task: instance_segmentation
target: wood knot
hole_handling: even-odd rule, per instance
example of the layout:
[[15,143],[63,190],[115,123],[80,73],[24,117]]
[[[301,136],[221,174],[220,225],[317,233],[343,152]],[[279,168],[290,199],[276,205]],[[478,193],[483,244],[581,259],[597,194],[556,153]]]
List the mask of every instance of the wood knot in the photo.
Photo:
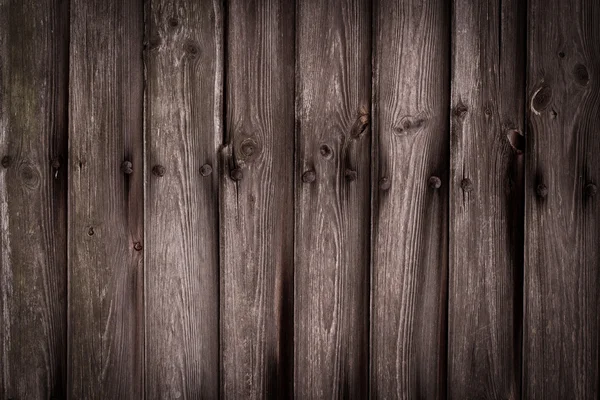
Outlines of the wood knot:
[[441,187],[442,183],[441,179],[439,177],[435,176],[431,176],[428,181],[429,188],[438,189]]
[[593,183],[589,183],[585,186],[584,191],[585,196],[589,197],[593,197],[596,195],[597,191],[597,186]]
[[121,165],[121,170],[124,174],[128,175],[132,174],[133,170],[132,166],[132,162],[128,161],[123,161],[123,163]]
[[453,114],[456,117],[462,119],[466,116],[468,109],[466,105],[461,101],[459,101],[457,105],[454,107]]
[[542,183],[541,183],[537,185],[536,189],[536,193],[539,198],[546,198],[548,194],[548,189],[546,185]]
[[233,181],[241,181],[243,178],[243,171],[239,168],[235,168],[230,171],[230,176]]
[[2,167],[4,168],[8,168],[11,164],[12,160],[11,156],[7,155],[6,155],[2,158],[1,163]]
[[163,177],[164,176],[166,172],[166,168],[164,166],[160,165],[156,165],[152,168],[152,172],[155,176],[159,177]]
[[330,159],[333,157],[333,151],[330,146],[326,144],[322,144],[320,147],[319,151],[322,157],[329,160]]
[[208,164],[205,164],[201,166],[200,171],[201,176],[205,177],[210,175],[212,172],[212,166]]
[[564,51],[560,51],[558,54],[559,58],[565,58],[565,54]]
[[25,162],[20,165],[19,170],[19,176],[24,187],[30,190],[34,190],[38,188],[40,184],[40,176],[39,172],[35,166],[29,162]]
[[139,242],[135,242],[134,245],[134,250],[139,252],[140,251],[144,248],[143,247],[141,243]]
[[507,129],[506,136],[511,147],[515,150],[517,154],[522,154],[525,149],[525,138],[523,134],[519,130],[515,129]]
[[552,100],[553,92],[551,86],[544,85],[536,91],[533,96],[531,102],[531,109],[536,115],[540,115],[544,111],[545,111],[550,104]]
[[177,27],[179,24],[179,20],[175,17],[170,17],[168,21],[169,26],[173,28]]
[[245,160],[245,161],[249,161],[256,157],[259,152],[259,145],[253,138],[247,138],[242,141],[240,145],[241,155]]
[[91,236],[93,236],[95,234],[94,229],[93,227],[89,227],[88,231],[88,235]]
[[416,116],[412,116],[408,115],[401,118],[399,126],[394,127],[393,131],[396,136],[407,136],[412,135],[417,133],[421,130],[424,125],[426,120],[422,113]]
[[589,82],[589,74],[588,70],[585,65],[579,63],[574,66],[573,71],[573,75],[576,82],[578,84],[582,86],[586,86]]
[[185,42],[184,46],[184,50],[189,58],[191,59],[195,59],[199,54],[200,50],[198,45],[194,42],[190,40],[189,40]]
[[465,192],[468,193],[473,191],[473,182],[468,178],[464,178],[461,182],[460,187],[461,185],[461,189]]
[[307,170],[309,171],[305,171],[302,176],[302,181],[305,183],[311,183],[315,181],[316,179],[316,174],[314,170]]
[[355,181],[357,178],[357,172],[354,170],[350,169],[346,169],[345,172],[345,177],[347,181]]
[[386,177],[381,177],[378,183],[378,185],[380,190],[385,191],[389,190],[391,186],[391,181],[390,179]]

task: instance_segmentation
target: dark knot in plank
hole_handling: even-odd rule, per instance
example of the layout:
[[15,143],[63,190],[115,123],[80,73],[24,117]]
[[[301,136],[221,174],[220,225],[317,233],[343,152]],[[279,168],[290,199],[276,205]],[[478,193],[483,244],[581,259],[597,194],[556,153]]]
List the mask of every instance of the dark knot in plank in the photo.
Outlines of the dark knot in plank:
[[12,157],[8,155],[6,155],[2,158],[1,163],[2,167],[7,168],[11,165]]
[[548,194],[548,188],[545,184],[541,183],[537,185],[536,189],[536,193],[539,198],[546,198]]

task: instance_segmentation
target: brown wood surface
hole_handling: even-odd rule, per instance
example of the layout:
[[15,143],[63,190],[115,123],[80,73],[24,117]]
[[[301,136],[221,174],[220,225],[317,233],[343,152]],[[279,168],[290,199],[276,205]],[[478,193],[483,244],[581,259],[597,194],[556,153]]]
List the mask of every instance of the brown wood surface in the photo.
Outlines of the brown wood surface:
[[448,322],[448,397],[457,399],[472,398],[520,398],[520,349],[522,256],[524,219],[522,214],[523,206],[524,96],[524,50],[525,4],[517,0],[490,0],[478,2],[455,0],[452,18],[452,86],[450,198],[449,283]]
[[600,199],[597,191],[600,175],[600,3],[595,0],[578,0],[567,2],[552,0],[529,0],[527,99],[528,125],[526,187],[525,293],[523,394],[528,399],[596,399],[599,395],[600,280]]
[[[138,250],[143,241],[143,67],[142,61],[143,5],[134,0],[112,2],[94,1],[71,1],[69,116],[69,330],[69,395],[73,398],[97,399],[120,398],[138,398],[142,396],[143,358],[143,252]],[[121,168],[124,161],[131,161],[133,173],[127,175]]]
[[[294,2],[283,0],[232,0],[227,5],[226,104],[226,133],[221,174],[221,289],[222,397],[236,399],[288,398],[292,387],[293,305],[293,244],[294,210],[293,206],[294,138]],[[237,180],[236,171],[241,171],[241,179]]]
[[[217,152],[222,136],[223,34],[223,14],[221,1],[195,1],[153,0],[148,3],[147,72],[146,242],[146,398],[216,398],[219,393],[219,294],[218,185]],[[211,165],[212,172],[204,176],[205,164]]]
[[371,32],[371,2],[364,0],[298,1],[296,24],[296,97],[296,205],[294,297],[294,391],[297,398],[365,398],[368,387],[368,320],[370,173],[370,144]]
[[34,0],[12,1],[0,1],[0,280],[0,399],[36,399],[65,396],[66,380],[66,219],[67,182],[66,165],[67,137],[68,21],[61,17],[69,11],[67,2],[55,0]]
[[419,0],[402,2],[379,0],[374,11],[373,147],[372,270],[371,350],[371,398],[443,398],[445,391],[445,313],[447,262],[448,135],[449,69],[449,8],[443,0],[424,2]]

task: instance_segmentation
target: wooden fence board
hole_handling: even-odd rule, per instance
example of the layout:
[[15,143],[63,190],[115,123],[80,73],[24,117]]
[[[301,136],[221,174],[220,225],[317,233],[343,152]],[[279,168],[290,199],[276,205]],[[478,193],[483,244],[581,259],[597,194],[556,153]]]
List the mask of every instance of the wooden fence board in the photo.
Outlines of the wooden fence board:
[[368,393],[368,319],[370,172],[370,98],[371,76],[371,2],[363,0],[298,1],[296,27],[297,123],[296,142],[296,197],[294,327],[294,392],[298,398],[364,398]]
[[67,105],[67,71],[68,21],[62,17],[68,10],[67,2],[55,0],[33,0],[11,1],[0,1],[0,304],[0,398],[33,399],[65,396],[66,378],[66,197]]
[[452,21],[452,86],[450,207],[449,336],[448,398],[520,398],[520,332],[522,308],[521,295],[523,232],[523,211],[524,92],[524,3],[517,0],[490,0],[479,2],[455,0]]
[[[152,0],[149,5],[149,35],[147,39],[147,113],[146,202],[147,206],[146,255],[146,395],[147,399],[172,398],[216,398],[219,393],[219,349],[218,188],[217,153],[222,137],[223,18],[221,2],[216,0]],[[207,174],[206,163],[214,170]]]
[[[143,6],[138,0],[114,2],[94,1],[71,1],[69,120],[69,247],[69,394],[74,398],[98,399],[115,398],[137,398],[142,395],[143,357],[143,260],[141,248],[143,237],[143,76],[142,52],[143,32]],[[127,160],[131,163],[132,173],[127,174],[122,164]]]
[[599,397],[600,283],[600,200],[596,192],[600,177],[600,40],[600,2],[593,0],[576,0],[571,2],[531,0],[529,4],[527,106],[529,130],[527,143],[526,200],[525,308],[523,392],[526,398],[565,398],[588,399]]
[[444,1],[408,1],[402,2],[379,0],[375,9],[373,63],[374,67],[373,180],[372,264],[371,359],[371,398],[443,398],[445,391],[445,335],[447,256],[448,140],[449,68],[449,9]]
[[221,284],[221,333],[223,372],[223,397],[237,399],[287,398],[291,394],[293,330],[293,241],[294,211],[293,207],[294,135],[294,2],[285,0],[232,0],[227,5],[226,134],[221,181],[222,194],[221,211]]

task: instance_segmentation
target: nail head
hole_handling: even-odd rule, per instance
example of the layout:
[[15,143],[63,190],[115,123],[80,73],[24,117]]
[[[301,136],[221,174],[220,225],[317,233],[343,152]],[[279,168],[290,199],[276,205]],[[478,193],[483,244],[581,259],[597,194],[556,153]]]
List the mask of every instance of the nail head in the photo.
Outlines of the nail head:
[[11,162],[11,157],[7,155],[3,157],[1,161],[1,165],[5,168],[8,168],[10,166]]
[[429,187],[433,188],[434,189],[438,189],[440,188],[442,183],[440,178],[436,176],[431,176],[428,181]]
[[243,171],[239,168],[235,168],[230,171],[230,175],[231,179],[235,181],[239,181],[242,180],[243,176]]
[[548,189],[546,185],[542,183],[541,183],[537,185],[536,189],[536,193],[538,197],[542,198],[546,198],[548,194]]
[[349,181],[355,181],[357,178],[357,172],[354,170],[350,169],[346,169],[345,174],[346,179]]
[[461,182],[461,187],[464,192],[471,192],[473,189],[473,185],[472,181],[468,178],[464,178]]
[[155,165],[152,170],[153,174],[156,176],[160,177],[164,176],[166,172],[166,168],[164,166],[160,165]]
[[309,170],[305,172],[304,172],[302,176],[302,181],[305,183],[310,183],[314,182],[316,178],[316,174],[314,170]]
[[390,189],[391,185],[391,180],[386,177],[382,177],[379,181],[379,187],[380,189],[385,191]]
[[585,195],[589,197],[593,197],[596,195],[597,191],[597,187],[596,185],[592,183],[588,183],[585,187],[584,189]]
[[140,251],[144,248],[143,247],[140,242],[135,242],[134,247],[134,248],[136,251]]
[[127,175],[132,174],[133,171],[132,164],[130,161],[124,161],[121,166],[121,171],[125,174]]
[[212,169],[211,165],[207,164],[205,164],[201,166],[200,170],[200,174],[205,177],[211,174],[212,173]]

